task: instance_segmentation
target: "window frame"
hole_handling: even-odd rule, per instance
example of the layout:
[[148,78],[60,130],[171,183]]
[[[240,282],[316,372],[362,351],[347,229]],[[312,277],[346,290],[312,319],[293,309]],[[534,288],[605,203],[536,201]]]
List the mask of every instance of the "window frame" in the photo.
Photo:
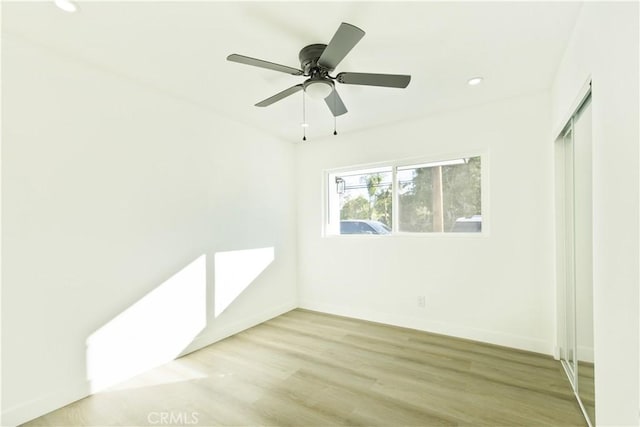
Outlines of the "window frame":
[[[407,158],[396,160],[355,165],[329,169],[325,169],[322,174],[322,237],[329,238],[367,239],[376,238],[444,238],[487,238],[490,234],[489,193],[489,150],[470,150],[459,153],[450,153],[442,155]],[[482,230],[478,232],[421,232],[399,231],[399,217],[398,169],[426,165],[435,163],[452,161],[472,157],[480,157],[481,165],[481,200]],[[340,234],[340,223],[339,216],[336,224],[331,224],[331,208],[336,205],[336,199],[331,196],[331,187],[336,185],[330,182],[330,177],[342,174],[371,173],[386,168],[391,168],[392,180],[391,188],[392,194],[392,221],[391,234]]]

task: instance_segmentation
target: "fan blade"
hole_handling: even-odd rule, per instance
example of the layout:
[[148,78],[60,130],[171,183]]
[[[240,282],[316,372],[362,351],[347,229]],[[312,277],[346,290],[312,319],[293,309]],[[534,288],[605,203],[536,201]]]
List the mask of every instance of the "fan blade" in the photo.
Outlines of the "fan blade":
[[332,113],[336,117],[346,113],[348,111],[345,106],[343,102],[334,88],[333,90],[325,99],[325,101]]
[[232,54],[227,57],[228,61],[259,67],[282,72],[293,75],[303,75],[303,71],[295,68],[266,61],[245,56],[236,54]]
[[341,83],[346,84],[362,85],[377,86],[399,88],[407,88],[412,76],[408,75],[375,74],[367,73],[357,73],[343,72],[336,75],[336,80]]
[[334,70],[337,66],[360,40],[365,35],[364,31],[350,24],[342,23],[327,46],[318,60],[318,64],[330,70]]
[[303,89],[303,84],[299,84],[284,90],[254,105],[260,107],[265,107],[270,105],[301,90]]

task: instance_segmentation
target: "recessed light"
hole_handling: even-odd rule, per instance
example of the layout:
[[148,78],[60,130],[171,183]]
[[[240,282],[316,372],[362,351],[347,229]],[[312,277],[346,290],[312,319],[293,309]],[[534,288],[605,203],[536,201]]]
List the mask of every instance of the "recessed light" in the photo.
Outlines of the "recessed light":
[[467,83],[471,86],[475,86],[478,85],[483,82],[483,78],[479,76],[475,76],[477,77],[470,78]]
[[73,13],[77,11],[77,6],[70,0],[54,0],[55,5],[62,10],[69,13]]
[[309,124],[307,123],[301,123],[301,127],[305,128],[309,127]]

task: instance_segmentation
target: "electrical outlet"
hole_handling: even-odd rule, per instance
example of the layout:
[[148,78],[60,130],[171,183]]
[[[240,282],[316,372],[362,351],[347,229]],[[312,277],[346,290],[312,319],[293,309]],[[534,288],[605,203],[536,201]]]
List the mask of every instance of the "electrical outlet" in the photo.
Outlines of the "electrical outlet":
[[423,308],[427,307],[426,306],[426,297],[423,295],[417,297],[417,303],[418,307]]

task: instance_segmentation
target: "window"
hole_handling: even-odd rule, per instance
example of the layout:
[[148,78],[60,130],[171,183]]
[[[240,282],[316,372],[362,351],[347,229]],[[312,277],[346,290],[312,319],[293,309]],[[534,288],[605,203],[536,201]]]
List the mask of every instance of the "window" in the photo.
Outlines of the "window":
[[461,159],[417,165],[397,167],[399,214],[399,231],[416,232],[476,232],[481,231],[481,165],[480,157]]
[[329,174],[329,211],[333,220],[329,222],[333,230],[328,234],[389,234],[392,226],[393,207],[392,192],[393,172],[391,167],[383,167],[373,169],[350,171],[338,174]]
[[445,233],[452,232],[477,233],[482,231],[482,186],[481,156],[475,156],[435,162],[406,164],[393,164],[376,168],[333,172],[328,174],[327,234],[389,234],[393,232],[410,233]]

